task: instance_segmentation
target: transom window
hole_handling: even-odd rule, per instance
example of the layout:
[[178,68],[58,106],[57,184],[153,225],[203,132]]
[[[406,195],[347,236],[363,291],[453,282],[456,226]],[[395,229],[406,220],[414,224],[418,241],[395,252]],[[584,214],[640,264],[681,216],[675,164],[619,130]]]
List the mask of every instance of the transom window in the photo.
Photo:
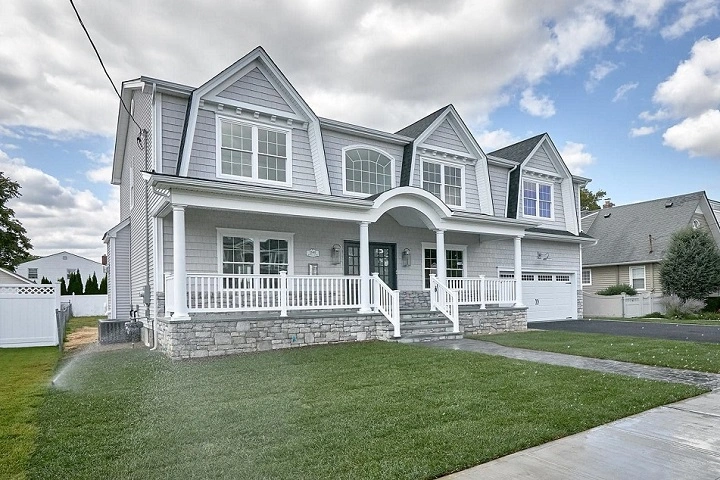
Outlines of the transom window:
[[524,216],[540,217],[545,218],[552,218],[552,185],[527,180],[523,180],[523,210]]
[[634,289],[639,290],[646,290],[645,275],[645,266],[640,266],[638,267],[629,267],[629,274],[631,285]]
[[350,148],[344,151],[344,174],[345,180],[344,185],[345,193],[355,193],[373,195],[393,188],[394,172],[394,162],[391,157],[379,151],[368,148]]
[[[446,246],[446,278],[456,278],[465,276],[465,266],[464,262],[465,248],[458,246]],[[431,244],[427,244],[423,249],[423,271],[425,288],[430,288],[430,275],[437,273],[437,249]]]
[[292,243],[292,234],[269,232],[260,232],[218,229],[218,235],[220,243],[221,263],[220,267],[223,274],[279,274],[282,270],[290,273],[291,265]]
[[290,184],[290,131],[249,124],[226,118],[218,117],[218,151],[218,158],[217,173],[219,177],[243,178],[266,182]]
[[422,160],[422,188],[444,201],[447,205],[461,207],[464,205],[464,194],[463,187],[464,167]]
[[592,285],[592,274],[590,269],[586,269],[582,270],[582,285]]

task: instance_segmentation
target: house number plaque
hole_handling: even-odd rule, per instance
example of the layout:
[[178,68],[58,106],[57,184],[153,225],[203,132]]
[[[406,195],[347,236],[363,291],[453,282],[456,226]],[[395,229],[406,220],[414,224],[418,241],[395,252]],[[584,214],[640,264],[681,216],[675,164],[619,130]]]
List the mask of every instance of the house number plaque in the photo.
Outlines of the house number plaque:
[[320,252],[318,250],[314,249],[310,249],[306,251],[306,256],[309,257],[318,257],[320,256]]

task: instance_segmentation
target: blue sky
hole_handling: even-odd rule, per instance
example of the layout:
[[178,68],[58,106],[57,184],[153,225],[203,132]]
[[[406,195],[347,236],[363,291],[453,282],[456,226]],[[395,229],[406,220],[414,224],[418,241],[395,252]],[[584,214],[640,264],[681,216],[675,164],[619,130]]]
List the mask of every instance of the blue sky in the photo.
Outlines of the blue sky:
[[[262,45],[318,115],[389,131],[397,130],[448,103],[454,103],[486,153],[541,132],[548,132],[573,172],[593,179],[590,190],[604,189],[615,204],[621,204],[701,190],[720,201],[720,7],[716,0],[555,0],[528,6],[524,0],[417,2],[382,0],[358,3],[321,0],[271,2],[273,15],[268,15],[267,2],[183,2],[184,9],[171,0],[112,2],[75,2],[117,86],[122,81],[146,75],[197,87],[258,45]],[[67,2],[13,1],[6,2],[0,24],[0,165],[0,171],[21,183],[23,197],[12,204],[40,256],[65,249],[96,260],[103,253],[102,234],[119,221],[117,188],[109,184],[118,102]]]

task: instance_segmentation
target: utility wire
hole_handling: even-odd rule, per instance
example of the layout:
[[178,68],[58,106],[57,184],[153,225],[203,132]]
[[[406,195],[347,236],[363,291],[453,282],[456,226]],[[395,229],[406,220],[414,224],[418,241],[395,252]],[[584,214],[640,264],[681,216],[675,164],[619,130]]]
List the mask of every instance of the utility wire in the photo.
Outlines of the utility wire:
[[82,20],[73,0],[69,0],[78,20],[88,39],[106,76],[110,82],[114,90],[122,105],[129,115],[132,120],[142,133],[144,130],[135,119],[127,106],[123,100],[110,75],[107,70],[101,57],[89,33]]

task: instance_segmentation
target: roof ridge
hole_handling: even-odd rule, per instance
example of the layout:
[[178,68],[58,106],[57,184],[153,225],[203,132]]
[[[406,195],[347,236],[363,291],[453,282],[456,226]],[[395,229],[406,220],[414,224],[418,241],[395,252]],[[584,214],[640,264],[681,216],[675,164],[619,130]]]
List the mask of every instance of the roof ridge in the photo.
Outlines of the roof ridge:
[[659,202],[677,198],[682,197],[688,197],[700,195],[705,195],[705,192],[701,190],[701,191],[692,192],[688,193],[675,195],[653,199],[636,202],[627,204],[619,205],[615,205],[611,207],[602,208],[601,210],[611,210],[626,207],[630,207],[649,203],[654,202]]

